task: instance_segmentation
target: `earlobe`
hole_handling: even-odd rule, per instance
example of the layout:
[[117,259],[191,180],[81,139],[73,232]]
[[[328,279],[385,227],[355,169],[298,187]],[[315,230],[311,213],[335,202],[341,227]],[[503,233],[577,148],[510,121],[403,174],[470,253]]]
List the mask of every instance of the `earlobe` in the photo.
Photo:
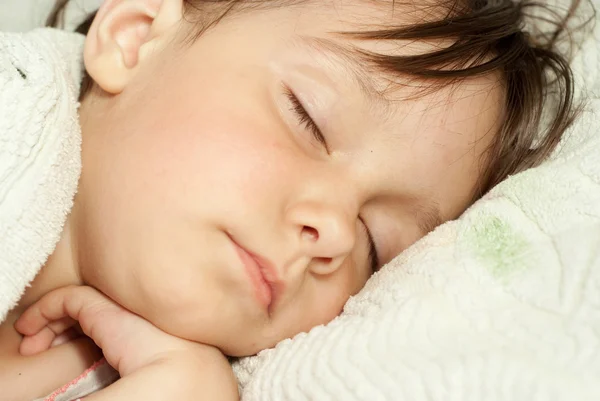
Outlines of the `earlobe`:
[[99,10],[86,38],[84,53],[85,66],[92,79],[105,91],[112,94],[117,94],[121,92],[135,74],[146,57],[170,28],[181,20],[183,9],[182,0],[106,0]]

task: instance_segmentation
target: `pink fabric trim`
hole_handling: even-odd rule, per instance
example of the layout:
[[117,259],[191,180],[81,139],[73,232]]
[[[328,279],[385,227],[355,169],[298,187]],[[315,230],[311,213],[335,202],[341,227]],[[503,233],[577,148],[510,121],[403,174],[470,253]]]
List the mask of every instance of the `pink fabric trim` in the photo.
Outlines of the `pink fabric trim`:
[[43,400],[46,401],[54,401],[59,395],[64,393],[72,386],[76,384],[81,380],[85,378],[88,374],[92,372],[101,366],[107,363],[104,358],[94,363],[91,367],[87,369],[79,376],[55,391]]

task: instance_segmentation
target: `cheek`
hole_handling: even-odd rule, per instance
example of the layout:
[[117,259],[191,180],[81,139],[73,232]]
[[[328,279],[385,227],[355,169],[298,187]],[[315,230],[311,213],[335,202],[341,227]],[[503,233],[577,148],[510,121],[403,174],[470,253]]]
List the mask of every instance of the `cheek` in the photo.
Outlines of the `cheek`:
[[351,271],[352,267],[350,262],[346,262],[346,266],[340,268],[337,272],[330,276],[326,277],[311,277],[310,282],[306,282],[306,286],[302,294],[296,297],[296,303],[294,309],[285,311],[286,317],[296,331],[287,335],[294,335],[302,331],[307,331],[316,326],[329,323],[336,317],[340,315],[346,303],[351,296],[356,294],[364,285],[369,276],[365,273]]
[[[272,187],[282,185],[286,180],[294,162],[290,150],[283,145],[277,132],[270,131],[255,122],[241,116],[236,117],[235,112],[227,109],[216,113],[203,112],[201,107],[191,119],[189,110],[179,107],[171,110],[167,116],[146,110],[119,130],[127,133],[114,140],[112,148],[102,151],[106,155],[104,171],[113,170],[115,182],[107,182],[112,192],[119,192],[116,196],[127,201],[130,207],[133,200],[142,208],[197,209],[203,204],[212,207],[230,198],[234,200],[259,197]],[[212,201],[217,203],[208,205]]]
[[205,59],[193,59],[193,53],[188,53],[177,63],[169,66],[167,76],[188,78],[155,80],[148,76],[140,80],[137,90],[122,94],[120,109],[126,125],[120,147],[126,146],[127,137],[132,137],[129,152],[136,154],[136,181],[148,183],[135,189],[134,197],[138,194],[148,194],[140,202],[154,203],[153,207],[168,207],[186,210],[198,210],[203,209],[217,211],[224,207],[237,208],[236,202],[267,201],[275,188],[281,188],[293,179],[292,172],[297,171],[298,153],[281,127],[266,90],[264,71],[249,67],[241,73],[237,63],[219,63],[212,57]]
[[179,196],[171,202],[181,204],[182,209],[193,211],[236,213],[251,209],[258,213],[267,206],[271,207],[279,200],[278,195],[285,191],[285,187],[296,164],[293,154],[282,146],[275,135],[270,135],[253,126],[251,122],[237,121],[224,121],[215,117],[205,120],[192,131],[182,131],[176,139],[166,139],[163,148],[170,148],[175,156],[164,162],[168,165],[168,185],[177,185]]
[[211,248],[216,245],[209,231],[232,222],[238,222],[250,216],[257,222],[256,215],[266,217],[275,210],[292,171],[296,171],[292,147],[283,145],[277,132],[270,131],[246,118],[229,118],[229,109],[219,113],[198,112],[190,119],[190,111],[182,107],[175,108],[167,114],[159,113],[160,105],[151,102],[142,107],[130,107],[125,115],[107,122],[102,131],[84,141],[84,173],[82,177],[82,193],[85,205],[89,245],[94,267],[128,283],[131,274],[145,278],[138,283],[149,288],[163,280],[164,271],[172,273],[175,266],[191,266],[190,260],[198,265],[198,248],[205,243]]
[[315,326],[327,324],[340,315],[346,302],[350,296],[349,292],[344,290],[340,291],[340,287],[324,286],[319,285],[317,290],[311,300],[306,300],[300,305],[302,317],[294,320],[300,325],[294,335],[302,331],[309,331]]

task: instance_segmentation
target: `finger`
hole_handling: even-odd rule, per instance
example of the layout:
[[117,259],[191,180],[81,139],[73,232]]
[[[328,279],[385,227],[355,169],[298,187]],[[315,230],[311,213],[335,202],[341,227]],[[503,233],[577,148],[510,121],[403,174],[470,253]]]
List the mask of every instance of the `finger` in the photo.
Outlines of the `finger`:
[[52,347],[57,338],[61,336],[70,329],[76,322],[70,318],[63,318],[56,321],[53,321],[33,335],[25,336],[21,342],[19,349],[21,355],[33,355],[44,351]]
[[46,327],[58,334],[73,326],[75,320],[80,320],[80,314],[84,308],[92,308],[100,303],[109,304],[98,292],[89,287],[65,287],[49,293],[44,296],[22,314],[15,324],[15,329],[22,334],[28,336],[32,336],[36,334]]
[[50,348],[50,345],[56,336],[51,330],[47,328],[43,328],[41,331],[32,336],[27,336],[23,338],[20,344],[19,349],[20,354],[24,356],[29,356],[37,354]]
[[34,334],[38,332],[52,321],[58,320],[68,316],[78,321],[84,333],[93,340],[102,350],[108,362],[123,375],[130,373],[160,357],[165,352],[189,347],[189,341],[170,336],[140,317],[124,309],[93,288],[81,286],[58,289],[42,297],[35,306],[27,310],[16,324],[22,332]]
[[24,336],[31,336],[35,335],[46,327],[52,332],[46,334],[49,336],[53,333],[58,335],[70,328],[76,323],[63,309],[63,302],[51,293],[43,297],[25,311],[14,324],[15,329]]
[[47,328],[45,328],[33,336],[27,336],[22,339],[19,348],[19,353],[24,356],[36,355],[49,349],[67,343],[83,336],[83,335],[73,329],[69,329],[59,334],[54,333],[53,331]]
[[[123,330],[132,319],[137,322],[142,319],[126,311],[93,288],[84,286],[71,286],[52,291],[44,296],[22,314],[15,324],[15,328],[27,337],[22,341],[22,352],[29,353],[36,353],[49,348],[58,334],[62,334],[66,329],[75,326],[75,321],[77,321],[83,332],[94,340],[98,346],[106,350],[110,354],[115,347],[110,345],[117,344],[123,346],[116,349],[116,354],[121,354],[122,348],[128,346],[119,338]],[[134,327],[128,332],[135,332]]]

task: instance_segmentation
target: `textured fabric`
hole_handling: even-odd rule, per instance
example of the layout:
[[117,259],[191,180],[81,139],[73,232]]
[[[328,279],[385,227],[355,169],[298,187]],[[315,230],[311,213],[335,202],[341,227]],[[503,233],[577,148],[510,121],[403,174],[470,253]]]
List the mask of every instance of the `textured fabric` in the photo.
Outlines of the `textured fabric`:
[[71,208],[81,168],[80,153],[81,137],[77,113],[77,99],[81,77],[83,36],[51,29],[40,29],[27,34],[12,34],[0,33],[0,323],[4,320],[8,311],[16,304],[58,242],[67,215]]
[[580,87],[586,90],[591,99],[584,113],[551,160],[540,167],[509,178],[472,207],[458,220],[442,226],[386,266],[369,281],[363,291],[348,302],[342,315],[330,324],[281,343],[274,349],[240,361],[234,366],[244,401],[328,400],[461,401],[546,401],[559,400],[600,401],[600,212],[600,81],[598,77],[600,32],[598,28],[580,52],[574,66]]
[[46,397],[34,401],[71,401],[84,397],[109,385],[118,379],[119,375],[107,362],[105,358],[95,363],[78,377],[56,390]]

